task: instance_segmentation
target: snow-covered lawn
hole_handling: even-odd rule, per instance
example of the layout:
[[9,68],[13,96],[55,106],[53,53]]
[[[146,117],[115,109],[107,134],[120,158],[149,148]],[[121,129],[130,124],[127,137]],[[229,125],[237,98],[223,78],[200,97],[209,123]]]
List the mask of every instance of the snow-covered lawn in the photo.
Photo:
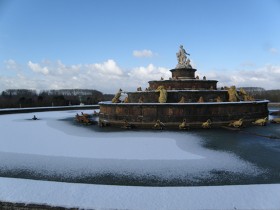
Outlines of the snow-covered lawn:
[[[245,174],[251,176],[262,173],[262,169],[249,162],[242,159],[232,153],[207,149],[201,146],[202,139],[194,133],[176,132],[136,131],[106,132],[84,126],[76,126],[65,118],[73,118],[78,111],[61,111],[57,112],[48,112],[4,115],[0,115],[0,171],[23,170],[48,176],[69,177],[76,178],[106,174],[114,174],[141,177],[150,176],[162,179],[187,179],[194,180],[207,177],[211,178],[211,171],[224,171],[235,174]],[[51,205],[65,206],[70,207],[114,209],[260,209],[280,209],[280,184],[258,185],[195,187],[141,187],[67,183],[8,178],[0,178],[0,200],[4,201],[34,203],[45,203]],[[34,114],[41,119],[36,121],[30,120]],[[94,111],[83,111],[90,114]]]
[[135,187],[115,186],[80,184],[75,184],[56,182],[39,181],[18,179],[0,178],[0,200],[13,202],[36,203],[41,203],[57,206],[103,209],[280,209],[280,184],[268,185],[229,186],[199,187]]

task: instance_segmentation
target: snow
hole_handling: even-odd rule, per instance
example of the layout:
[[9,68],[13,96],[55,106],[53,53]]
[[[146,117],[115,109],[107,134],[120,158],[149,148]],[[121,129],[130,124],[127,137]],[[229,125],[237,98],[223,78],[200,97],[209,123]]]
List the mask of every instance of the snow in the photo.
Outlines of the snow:
[[[42,120],[35,121],[26,119],[31,118],[34,114],[22,114],[1,116],[2,122],[6,122],[1,127],[2,136],[9,137],[1,141],[1,147],[0,151],[5,152],[31,154],[36,154],[54,156],[79,157],[106,159],[123,159],[152,160],[191,159],[200,159],[204,157],[177,149],[175,140],[170,136],[164,136],[158,137],[156,136],[143,138],[137,134],[132,136],[127,133],[125,135],[121,133],[115,134],[95,133],[91,130],[81,128],[67,125],[62,121],[56,121],[57,117],[71,117],[74,119],[75,114],[71,112],[48,112],[46,113],[33,113]],[[17,132],[10,133],[12,128]],[[159,144],[161,145],[161,150],[157,149]],[[165,153],[161,152],[165,149]],[[46,126],[49,129],[45,130]]]
[[211,171],[226,171],[236,173],[252,174],[251,175],[262,173],[262,171],[251,163],[245,161],[230,153],[208,150],[200,146],[201,138],[193,134],[178,133],[170,132],[156,132],[152,131],[142,132],[129,131],[119,132],[103,132],[92,130],[85,126],[76,126],[69,122],[60,119],[69,118],[73,121],[76,111],[62,111],[60,112],[50,112],[34,113],[40,120],[29,120],[34,114],[18,114],[1,116],[0,122],[5,122],[1,128],[1,135],[7,137],[1,140],[0,156],[1,160],[0,169],[11,170],[15,169],[20,170],[35,171],[49,176],[72,177],[77,177],[108,173],[110,174],[142,176],[154,176],[161,179],[168,179],[173,178],[193,180],[210,176]]
[[[211,171],[226,171],[233,174],[237,173],[253,176],[265,172],[253,164],[244,160],[229,152],[211,150],[201,146],[203,139],[192,132],[149,131],[145,132],[133,131],[106,131],[94,128],[94,126],[77,126],[73,121],[75,114],[82,111],[58,111],[4,115],[0,115],[0,171],[23,170],[48,176],[70,177],[74,178],[107,173],[113,174],[135,176],[153,176],[163,179],[189,179],[195,181],[196,179],[211,178]],[[280,184],[260,185],[193,187],[148,187],[118,186],[87,184],[80,184],[8,178],[0,178],[0,201],[32,203],[44,203],[55,206],[110,209],[259,209],[280,209]],[[30,120],[34,115],[38,116],[39,120]],[[84,109],[84,113],[94,113]]]
[[0,200],[12,202],[47,204],[54,206],[75,207],[83,208],[108,209],[200,209],[279,209],[280,205],[280,184],[266,185],[223,186],[201,187],[137,187],[115,186],[80,184],[54,182],[4,178],[0,178]]
[[108,104],[117,106],[121,105],[130,106],[136,105],[141,106],[150,105],[163,106],[172,105],[179,106],[194,105],[198,106],[207,105],[213,105],[228,104],[226,105],[235,104],[254,104],[265,103],[269,103],[269,100],[258,100],[256,101],[247,101],[229,102],[205,102],[199,103],[195,102],[179,103],[112,103],[111,101],[107,101],[99,102],[100,105],[104,104],[108,105]]

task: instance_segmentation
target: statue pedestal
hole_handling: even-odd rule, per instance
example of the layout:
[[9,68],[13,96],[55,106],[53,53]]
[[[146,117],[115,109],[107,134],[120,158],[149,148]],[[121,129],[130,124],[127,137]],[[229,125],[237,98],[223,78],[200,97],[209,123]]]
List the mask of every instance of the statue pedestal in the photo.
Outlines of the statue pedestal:
[[177,69],[172,69],[170,70],[172,74],[172,78],[183,79],[195,79],[195,73],[196,69],[190,68],[175,68]]

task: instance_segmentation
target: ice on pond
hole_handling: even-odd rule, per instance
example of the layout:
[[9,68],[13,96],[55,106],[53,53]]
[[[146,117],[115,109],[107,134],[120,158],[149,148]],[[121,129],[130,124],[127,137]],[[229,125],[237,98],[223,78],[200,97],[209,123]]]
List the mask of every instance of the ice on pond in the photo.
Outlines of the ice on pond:
[[77,111],[62,111],[58,112],[49,112],[33,113],[41,120],[35,121],[29,120],[34,114],[24,114],[4,115],[0,116],[1,128],[1,135],[6,138],[1,138],[0,158],[1,160],[0,169],[14,175],[19,173],[30,174],[40,177],[69,177],[73,178],[86,177],[99,177],[106,176],[111,178],[115,176],[122,177],[124,176],[137,178],[170,180],[171,179],[193,181],[203,179],[219,179],[220,173],[227,174],[232,177],[238,174],[244,174],[247,176],[253,176],[262,173],[262,170],[253,164],[240,158],[231,152],[212,150],[205,148],[202,144],[205,140],[199,135],[193,132],[159,131],[142,131],[104,132],[84,126],[80,126],[74,123],[74,117]]

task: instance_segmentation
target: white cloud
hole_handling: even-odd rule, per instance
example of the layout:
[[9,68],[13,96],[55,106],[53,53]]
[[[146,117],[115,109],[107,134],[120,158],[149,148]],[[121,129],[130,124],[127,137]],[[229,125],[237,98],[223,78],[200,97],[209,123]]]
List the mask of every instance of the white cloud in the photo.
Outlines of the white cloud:
[[59,60],[57,61],[53,64],[52,63],[51,74],[55,75],[57,74],[61,75],[66,74],[76,74],[81,70],[79,69],[83,66],[79,64],[77,65],[66,66],[65,64],[64,64]]
[[45,75],[49,74],[49,71],[47,67],[45,66],[46,67],[41,67],[39,64],[31,62],[31,61],[28,62],[28,66],[33,72],[40,73],[41,73]]
[[19,65],[16,63],[17,62],[12,59],[8,59],[10,60],[7,60],[4,62],[6,67],[6,69],[11,70],[18,70],[19,69]]
[[218,80],[218,86],[229,86],[234,85],[238,87],[261,87],[267,89],[280,89],[279,80],[280,82],[280,66],[272,65],[266,65],[262,67],[254,70],[242,70],[226,71],[218,72],[218,71],[207,73],[207,79],[213,79]]
[[88,73],[92,73],[92,71],[95,75],[96,73],[109,76],[119,76],[123,74],[123,71],[121,69],[114,60],[110,59],[102,63],[90,64],[86,64],[85,67],[86,68],[88,69]]
[[[146,66],[141,66],[125,70],[120,67],[115,60],[110,59],[101,63],[67,65],[60,61],[50,62],[52,61],[43,61],[39,63],[35,63],[30,60],[25,67],[21,66],[22,70],[18,73],[14,75],[9,74],[0,76],[0,90],[15,88],[22,88],[42,90],[43,89],[68,89],[79,88],[96,89],[101,91],[104,93],[115,93],[120,87],[125,91],[136,91],[136,88],[140,86],[144,89],[149,86],[148,82],[152,80],[160,80],[161,78],[168,79],[171,77],[171,73],[168,68],[160,67],[150,64]],[[280,66],[272,65],[267,65],[254,70],[240,70],[203,72],[199,70],[195,73],[201,77],[205,75],[209,79],[218,80],[218,86],[228,86],[235,85],[239,87],[244,86],[262,87],[266,89],[279,89],[280,73]],[[17,63],[11,60],[9,64]],[[28,69],[32,69],[31,73],[26,71]]]
[[166,68],[161,67],[157,67],[152,64],[150,64],[146,67],[138,67],[134,68],[128,73],[129,77],[133,78],[137,78],[141,80],[147,80],[145,81],[152,80],[158,80],[162,77],[166,79],[167,79],[172,76],[171,75],[170,71]]
[[134,50],[133,52],[133,56],[138,57],[153,57],[155,54],[150,50],[145,49],[143,50]]

